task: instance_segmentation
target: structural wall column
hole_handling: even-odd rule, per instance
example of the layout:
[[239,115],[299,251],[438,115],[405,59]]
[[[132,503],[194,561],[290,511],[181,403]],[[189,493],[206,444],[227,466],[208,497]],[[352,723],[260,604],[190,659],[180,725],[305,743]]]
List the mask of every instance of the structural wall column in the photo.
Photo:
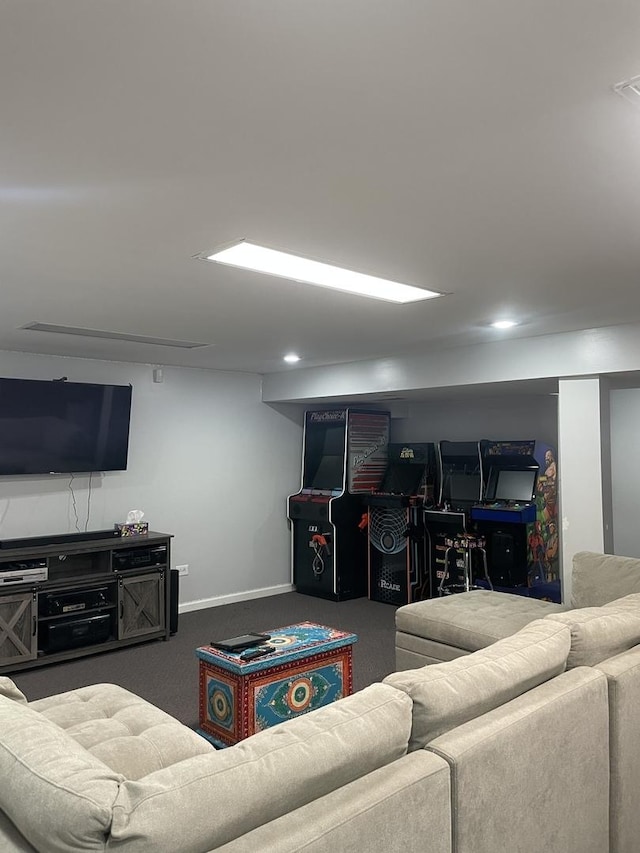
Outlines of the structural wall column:
[[603,490],[603,476],[610,469],[610,455],[608,447],[604,448],[606,457],[603,464],[603,441],[606,445],[609,432],[609,415],[608,390],[598,377],[559,380],[558,415],[558,465],[561,529],[561,567],[563,602],[569,603],[571,596],[571,573],[573,554],[583,550],[601,553],[605,551],[605,519],[610,513],[605,508],[608,490]]

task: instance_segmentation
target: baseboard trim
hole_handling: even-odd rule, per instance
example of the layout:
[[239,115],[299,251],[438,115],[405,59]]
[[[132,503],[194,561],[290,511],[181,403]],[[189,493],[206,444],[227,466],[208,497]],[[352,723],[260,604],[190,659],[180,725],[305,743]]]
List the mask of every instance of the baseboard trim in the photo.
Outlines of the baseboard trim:
[[291,584],[282,584],[282,585],[252,590],[244,592],[186,602],[179,604],[178,613],[184,613],[249,600],[281,594],[295,591],[295,586]]

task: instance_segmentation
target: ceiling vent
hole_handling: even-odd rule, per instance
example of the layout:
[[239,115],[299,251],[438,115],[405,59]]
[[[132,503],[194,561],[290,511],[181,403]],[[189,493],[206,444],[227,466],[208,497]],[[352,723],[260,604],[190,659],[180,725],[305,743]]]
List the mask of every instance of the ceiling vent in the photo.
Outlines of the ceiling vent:
[[211,344],[149,337],[145,336],[128,334],[105,330],[99,330],[68,326],[63,326],[37,322],[31,322],[20,328],[26,330],[71,335],[111,340],[132,342],[150,345],[189,349],[207,347]]
[[613,87],[614,91],[627,100],[630,101],[640,108],[640,75],[625,81],[617,84]]

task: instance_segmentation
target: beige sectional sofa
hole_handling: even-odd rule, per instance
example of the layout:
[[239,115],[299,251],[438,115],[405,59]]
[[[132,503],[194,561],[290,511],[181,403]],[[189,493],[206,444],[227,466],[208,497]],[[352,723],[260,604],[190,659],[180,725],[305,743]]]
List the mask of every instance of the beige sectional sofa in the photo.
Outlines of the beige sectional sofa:
[[[609,845],[601,849],[610,853],[636,853],[640,848],[640,810],[637,805],[637,793],[640,788],[640,602],[640,559],[580,551],[573,560],[573,593],[570,605],[565,606],[487,591],[477,591],[405,606],[396,612],[396,662],[399,670],[420,667],[425,671],[449,669],[502,645],[507,636],[517,637],[530,626],[540,622],[567,626],[572,644],[566,662],[567,670],[587,667],[602,673],[607,677],[608,713],[610,830]],[[424,667],[425,662],[439,665]]]
[[640,596],[633,595],[600,608],[535,620],[514,634],[449,662],[394,673],[380,683],[220,751],[163,712],[116,685],[96,685],[29,703],[8,677],[0,680],[0,850],[9,853],[69,853],[73,851],[121,851],[125,853],[275,853],[374,852],[436,853],[636,853],[640,829],[635,802],[640,785],[637,710],[640,693]]

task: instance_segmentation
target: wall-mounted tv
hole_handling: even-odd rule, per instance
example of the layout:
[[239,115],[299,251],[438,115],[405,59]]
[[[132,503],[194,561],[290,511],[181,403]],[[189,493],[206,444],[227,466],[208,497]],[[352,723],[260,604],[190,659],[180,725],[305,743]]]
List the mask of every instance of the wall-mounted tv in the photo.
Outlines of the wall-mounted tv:
[[129,432],[132,386],[99,385],[56,380],[52,381],[0,378],[0,475],[72,473],[125,470],[127,466]]

